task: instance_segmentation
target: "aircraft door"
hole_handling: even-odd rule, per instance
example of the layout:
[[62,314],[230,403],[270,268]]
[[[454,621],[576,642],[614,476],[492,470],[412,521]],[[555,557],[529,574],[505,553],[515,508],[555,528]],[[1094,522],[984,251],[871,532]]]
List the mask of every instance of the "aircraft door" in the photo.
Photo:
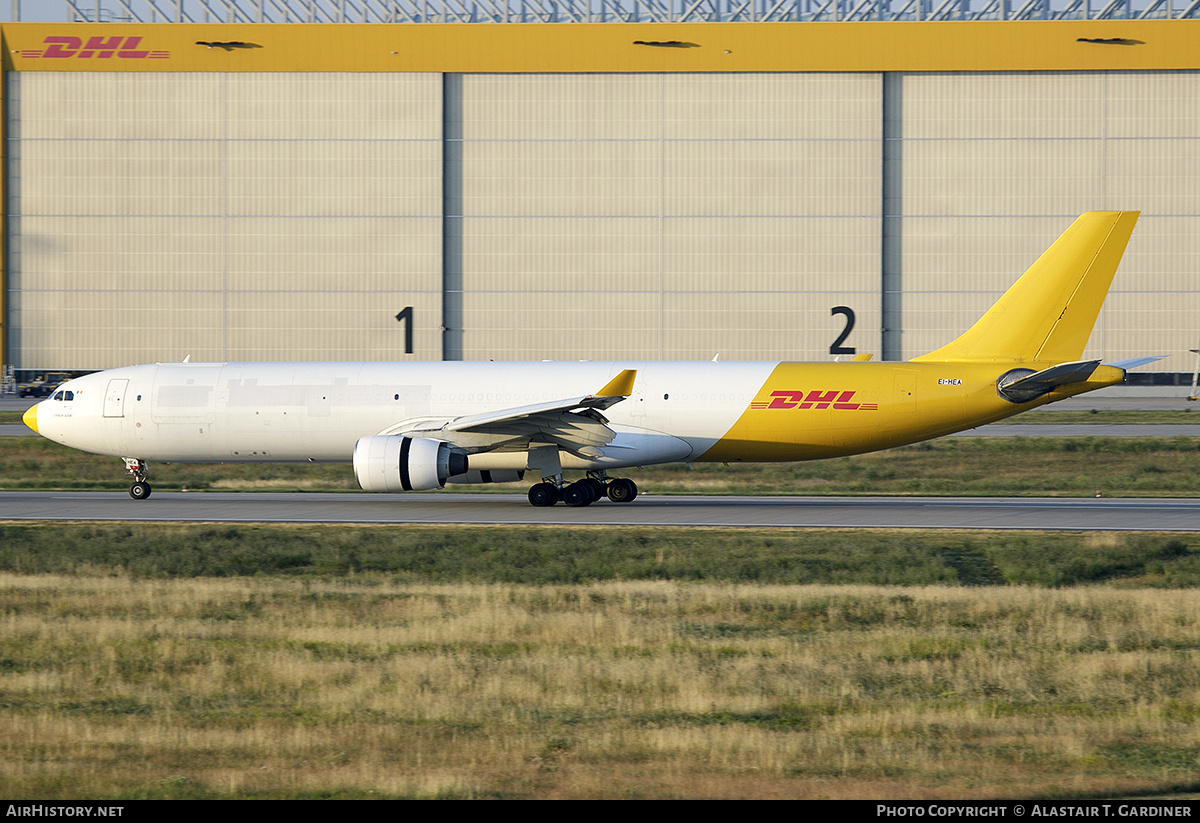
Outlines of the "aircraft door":
[[634,394],[627,399],[628,411],[631,417],[639,423],[644,422],[646,414],[646,393],[639,388],[635,388]]
[[109,381],[104,401],[103,414],[104,418],[124,418],[124,403],[129,381],[128,379],[113,379]]
[[[621,414],[628,416],[635,425],[645,425],[648,409],[648,390],[644,378],[644,371],[640,371],[634,382],[633,392],[627,399],[613,408],[614,413],[619,408]],[[614,372],[611,377],[617,376]]]
[[895,402],[895,410],[900,413],[909,414],[916,412],[916,401],[915,396],[917,371],[909,369],[898,369],[895,373]]

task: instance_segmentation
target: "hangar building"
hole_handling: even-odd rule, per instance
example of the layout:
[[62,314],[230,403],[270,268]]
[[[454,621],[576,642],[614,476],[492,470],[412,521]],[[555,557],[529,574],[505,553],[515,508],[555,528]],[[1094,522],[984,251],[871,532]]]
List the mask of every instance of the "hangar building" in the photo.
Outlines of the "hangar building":
[[408,2],[325,0],[110,0],[67,4],[75,21],[2,24],[4,132],[3,363],[18,369],[94,369],[169,360],[623,359],[822,360],[853,352],[903,360],[939,347],[970,325],[1080,212],[1135,208],[1143,214],[1086,355],[1108,359],[1168,354],[1154,369],[1191,376],[1200,320],[1200,33],[1196,2],[1031,3],[907,0],[666,3],[550,0]]

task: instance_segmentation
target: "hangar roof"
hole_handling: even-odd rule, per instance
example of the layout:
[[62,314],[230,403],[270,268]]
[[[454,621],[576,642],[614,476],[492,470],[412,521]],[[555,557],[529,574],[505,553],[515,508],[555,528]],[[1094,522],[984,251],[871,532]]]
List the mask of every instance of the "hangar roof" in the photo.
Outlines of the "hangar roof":
[[39,3],[37,9],[17,9],[21,20],[30,22],[323,23],[454,23],[741,22],[971,21],[1155,19],[1189,19],[1200,13],[1198,0],[61,0],[60,4]]

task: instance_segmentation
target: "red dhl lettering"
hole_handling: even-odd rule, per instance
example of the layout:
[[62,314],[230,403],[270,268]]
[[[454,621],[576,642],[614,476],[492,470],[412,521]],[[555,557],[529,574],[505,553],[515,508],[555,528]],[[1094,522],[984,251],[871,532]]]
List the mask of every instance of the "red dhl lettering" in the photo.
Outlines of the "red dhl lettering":
[[[838,391],[832,391],[824,392],[816,391],[810,391],[806,397],[805,402],[800,405],[801,409],[815,408],[820,409],[827,409],[838,397]],[[853,396],[853,392],[842,392],[842,398],[843,402],[849,399]]]
[[851,390],[844,391],[834,390],[825,391],[815,390],[807,392],[792,390],[779,390],[771,392],[768,399],[756,400],[750,404],[751,409],[761,410],[824,409],[878,411],[878,404],[859,403],[852,402],[855,391]]
[[105,36],[101,35],[88,38],[85,43],[84,38],[72,36],[46,36],[43,41],[44,49],[24,49],[19,53],[26,58],[56,59],[75,58],[86,59],[90,58],[107,59],[115,57],[121,59],[166,59],[171,54],[167,51],[154,51],[139,49],[143,36]]
[[[803,392],[789,391],[776,391],[771,393],[774,398],[767,408],[772,409],[791,409],[796,407],[803,397]],[[783,398],[790,398],[788,401]]]

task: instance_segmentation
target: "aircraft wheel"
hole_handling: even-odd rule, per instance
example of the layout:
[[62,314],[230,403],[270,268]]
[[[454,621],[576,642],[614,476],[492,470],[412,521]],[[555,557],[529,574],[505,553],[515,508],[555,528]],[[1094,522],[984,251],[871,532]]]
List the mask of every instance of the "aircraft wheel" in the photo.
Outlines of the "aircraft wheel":
[[568,506],[575,507],[582,507],[590,505],[594,500],[593,490],[590,484],[583,481],[579,481],[568,486],[563,491],[563,500]]
[[148,483],[139,481],[132,484],[129,489],[130,496],[135,500],[143,500],[149,498],[152,492],[151,486]]
[[612,502],[619,503],[626,503],[630,502],[636,498],[638,491],[636,484],[631,480],[622,478],[618,478],[609,482],[607,492],[608,497]]
[[557,488],[553,485],[549,483],[540,483],[531,487],[528,493],[529,502],[534,506],[539,507],[545,507],[552,506],[559,500],[559,493]]
[[597,502],[605,496],[606,489],[604,484],[599,480],[592,478],[585,478],[577,482],[586,485],[592,492],[592,502]]

